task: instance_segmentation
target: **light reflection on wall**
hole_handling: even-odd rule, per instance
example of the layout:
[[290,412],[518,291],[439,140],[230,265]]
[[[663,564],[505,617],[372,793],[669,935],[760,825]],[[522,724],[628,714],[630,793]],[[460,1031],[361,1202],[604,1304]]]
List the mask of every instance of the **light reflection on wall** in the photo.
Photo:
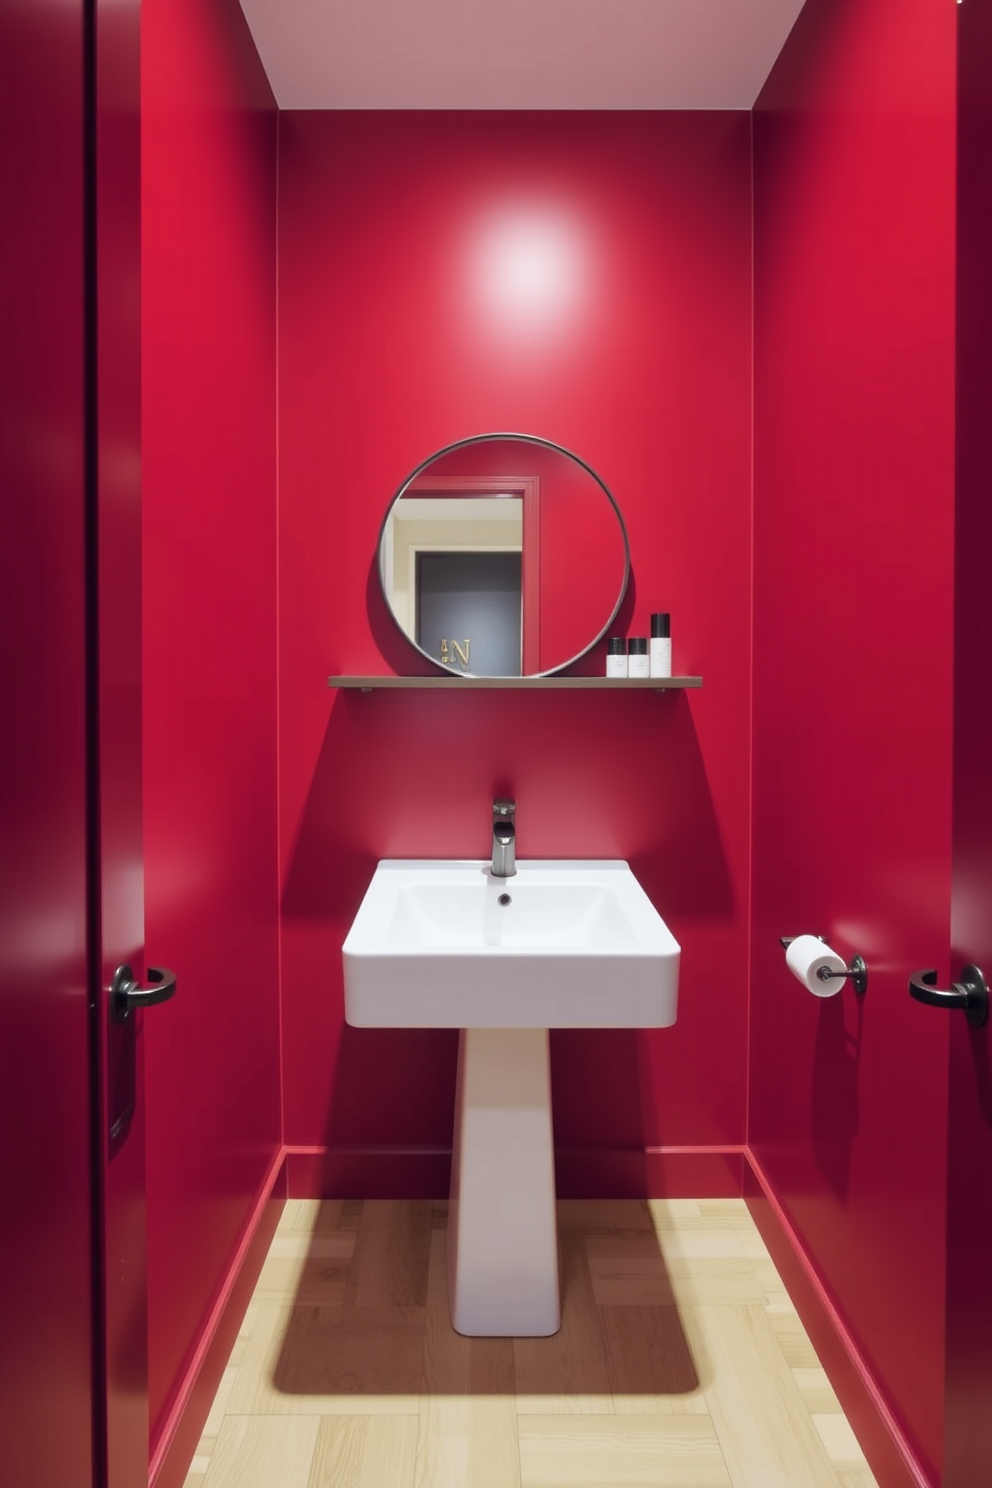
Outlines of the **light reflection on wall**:
[[467,258],[470,299],[474,315],[484,322],[488,335],[539,342],[578,328],[584,303],[590,301],[594,259],[593,226],[570,206],[546,201],[522,202],[508,202],[475,221],[469,237]]

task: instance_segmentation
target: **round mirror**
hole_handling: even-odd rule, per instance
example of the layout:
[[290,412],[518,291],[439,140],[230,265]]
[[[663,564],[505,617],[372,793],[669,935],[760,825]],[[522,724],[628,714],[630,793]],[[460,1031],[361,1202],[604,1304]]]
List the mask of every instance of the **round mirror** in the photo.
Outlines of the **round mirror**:
[[378,556],[380,583],[385,601],[398,627],[424,656],[452,673],[479,676],[540,676],[559,671],[580,658],[606,634],[623,600],[629,576],[629,546],[620,510],[606,486],[583,460],[548,440],[513,434],[494,434],[465,439],[429,457],[407,478],[389,507],[380,534]]

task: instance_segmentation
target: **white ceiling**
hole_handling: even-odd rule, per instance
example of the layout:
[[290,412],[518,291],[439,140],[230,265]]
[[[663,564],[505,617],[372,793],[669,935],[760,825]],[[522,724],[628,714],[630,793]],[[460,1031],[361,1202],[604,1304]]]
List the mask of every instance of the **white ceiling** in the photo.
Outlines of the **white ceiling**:
[[279,108],[289,109],[750,109],[805,0],[240,0]]

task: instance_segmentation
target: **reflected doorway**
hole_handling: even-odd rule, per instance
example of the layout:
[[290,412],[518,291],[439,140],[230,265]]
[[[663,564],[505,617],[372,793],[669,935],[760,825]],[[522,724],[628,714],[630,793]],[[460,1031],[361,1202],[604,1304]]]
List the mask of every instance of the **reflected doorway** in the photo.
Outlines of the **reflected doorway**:
[[464,673],[487,676],[520,676],[522,671],[521,560],[520,551],[419,551],[416,555],[416,642],[428,655]]

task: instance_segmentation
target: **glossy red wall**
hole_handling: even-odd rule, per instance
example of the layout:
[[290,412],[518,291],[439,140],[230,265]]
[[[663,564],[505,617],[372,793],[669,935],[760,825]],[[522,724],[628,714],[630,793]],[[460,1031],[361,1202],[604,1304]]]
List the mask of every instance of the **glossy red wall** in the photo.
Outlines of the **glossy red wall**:
[[279,1143],[275,701],[275,110],[239,7],[228,0],[147,0],[143,7],[143,412],[146,947],[149,960],[176,969],[180,990],[166,1017],[146,1021],[150,1395],[153,1445],[180,1374]]
[[[752,967],[749,1139],[769,1182],[930,1477],[938,1482],[941,1451],[947,1025],[906,995],[910,970],[947,963],[949,932],[954,431],[954,8],[920,0],[809,0],[755,110],[755,380],[754,925]],[[830,1000],[816,1000],[787,973],[778,936],[821,932],[844,954],[863,953],[871,970],[863,1002],[848,988]]]
[[0,1240],[0,1481],[23,1488],[90,1488],[93,1462],[92,1289],[89,1035],[86,898],[86,680],[84,578],[84,478],[83,83],[83,5],[60,1],[0,8],[0,191],[4,205],[0,244],[0,656],[0,1089],[3,1159]]
[[[627,856],[683,946],[680,1021],[663,1033],[556,1033],[552,1051],[557,1146],[571,1153],[563,1186],[581,1193],[649,1183],[643,1149],[743,1142],[749,846],[750,121],[746,114],[285,114],[280,119],[280,775],[283,995],[287,1143],[336,1151],[328,1170],[338,1191],[443,1191],[453,1108],[454,1034],[356,1030],[343,1025],[340,943],[380,856],[488,856],[493,794],[516,796],[520,856]],[[328,673],[415,669],[378,598],[374,550],[384,510],[403,479],[430,453],[463,436],[506,429],[541,435],[579,453],[611,488],[627,519],[634,571],[623,627],[645,635],[652,610],[672,611],[675,671],[703,674],[704,689],[690,695],[329,693]],[[500,254],[517,230],[560,259],[546,303],[513,301],[499,275]]]

